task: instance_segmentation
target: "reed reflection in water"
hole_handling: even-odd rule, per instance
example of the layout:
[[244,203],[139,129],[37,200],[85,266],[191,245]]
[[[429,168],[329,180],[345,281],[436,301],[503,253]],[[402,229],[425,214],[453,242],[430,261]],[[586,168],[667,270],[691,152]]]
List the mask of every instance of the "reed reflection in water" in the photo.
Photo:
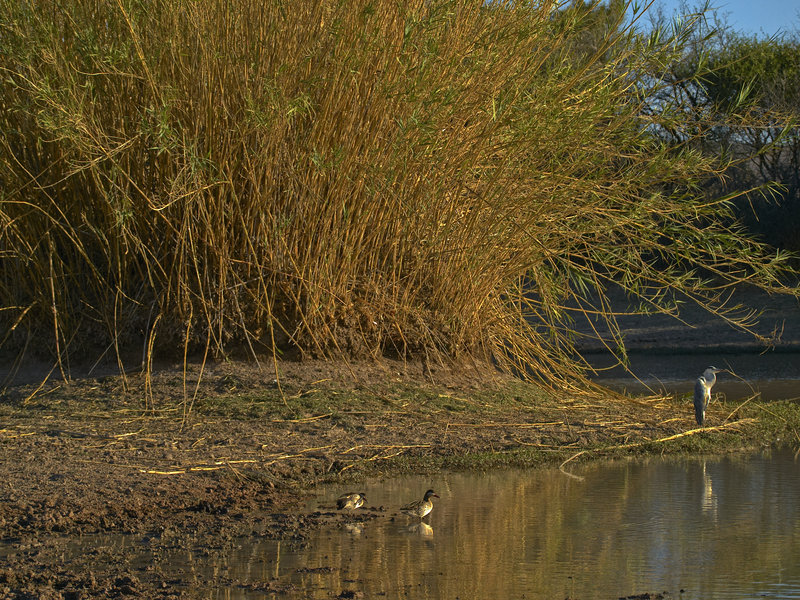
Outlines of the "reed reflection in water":
[[[364,486],[370,505],[387,507],[386,517],[318,532],[307,547],[293,549],[257,540],[230,557],[229,570],[246,579],[296,584],[303,591],[284,593],[279,597],[328,598],[349,591],[363,592],[365,598],[471,599],[476,598],[576,599],[615,598],[637,593],[666,591],[684,600],[759,597],[800,599],[800,466],[790,450],[771,453],[703,459],[654,459],[591,464],[575,471],[583,480],[569,478],[555,470],[508,471],[479,474],[451,474],[368,483]],[[430,486],[441,496],[431,514],[422,522],[396,513],[398,506],[418,496]],[[330,502],[341,490],[319,489],[320,497],[309,508]]]

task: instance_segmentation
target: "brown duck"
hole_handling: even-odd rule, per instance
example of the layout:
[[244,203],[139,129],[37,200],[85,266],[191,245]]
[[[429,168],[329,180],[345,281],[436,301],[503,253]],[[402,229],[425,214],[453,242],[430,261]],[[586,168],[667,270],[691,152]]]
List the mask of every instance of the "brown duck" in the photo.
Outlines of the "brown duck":
[[353,510],[363,506],[366,500],[365,493],[348,493],[341,496],[337,500],[337,507],[340,511],[344,509]]
[[431,499],[433,497],[439,498],[432,488],[426,491],[426,492],[422,500],[415,501],[400,508],[400,511],[412,517],[421,519],[430,513],[433,508],[433,503]]

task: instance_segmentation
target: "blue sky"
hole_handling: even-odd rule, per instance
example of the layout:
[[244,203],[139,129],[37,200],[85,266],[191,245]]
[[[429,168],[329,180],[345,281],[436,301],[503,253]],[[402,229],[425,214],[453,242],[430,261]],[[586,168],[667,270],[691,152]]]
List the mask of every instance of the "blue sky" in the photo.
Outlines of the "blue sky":
[[[720,14],[727,17],[727,22],[734,30],[747,35],[755,35],[761,37],[772,36],[781,30],[793,32],[800,29],[800,0],[711,0],[711,7],[717,9]],[[681,4],[681,0],[656,0],[656,4],[660,4],[664,9],[664,14],[671,17]],[[686,2],[691,9],[702,5],[702,0]]]

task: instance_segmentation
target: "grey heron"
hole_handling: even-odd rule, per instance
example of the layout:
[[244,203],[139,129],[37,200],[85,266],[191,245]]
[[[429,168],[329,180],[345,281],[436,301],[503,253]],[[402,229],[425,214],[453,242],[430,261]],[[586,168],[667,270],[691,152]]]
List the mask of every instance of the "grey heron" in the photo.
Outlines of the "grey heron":
[[700,426],[704,426],[705,417],[705,413],[711,398],[711,390],[716,381],[716,374],[723,370],[710,365],[698,378],[695,384],[694,393],[694,405],[696,422]]

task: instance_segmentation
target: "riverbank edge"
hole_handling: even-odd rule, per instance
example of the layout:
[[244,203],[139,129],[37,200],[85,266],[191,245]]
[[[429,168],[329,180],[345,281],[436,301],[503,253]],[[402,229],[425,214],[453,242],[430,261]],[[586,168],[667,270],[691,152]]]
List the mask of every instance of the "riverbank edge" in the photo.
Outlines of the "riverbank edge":
[[[155,563],[145,570],[131,567],[125,550],[103,550],[107,554],[59,560],[69,536],[120,533],[147,540],[148,551],[157,557],[171,547],[223,553],[241,536],[258,535],[302,544],[310,529],[383,516],[397,507],[371,507],[348,515],[326,510],[304,515],[299,509],[311,487],[326,482],[347,491],[361,480],[452,470],[559,467],[566,473],[578,461],[650,455],[719,454],[785,444],[800,446],[800,404],[795,400],[764,403],[757,399],[725,400],[723,392],[710,407],[706,428],[696,428],[690,398],[662,396],[631,398],[601,390],[558,392],[503,376],[482,365],[450,367],[392,361],[340,364],[307,361],[279,364],[277,371],[237,362],[164,369],[151,376],[110,377],[7,388],[0,403],[2,462],[0,469],[0,522],[4,551],[0,561],[0,591],[5,598],[42,597],[100,597],[123,594],[123,588],[143,598],[190,597],[199,589],[252,585],[248,582],[174,578]],[[267,592],[282,583],[265,582]]]

